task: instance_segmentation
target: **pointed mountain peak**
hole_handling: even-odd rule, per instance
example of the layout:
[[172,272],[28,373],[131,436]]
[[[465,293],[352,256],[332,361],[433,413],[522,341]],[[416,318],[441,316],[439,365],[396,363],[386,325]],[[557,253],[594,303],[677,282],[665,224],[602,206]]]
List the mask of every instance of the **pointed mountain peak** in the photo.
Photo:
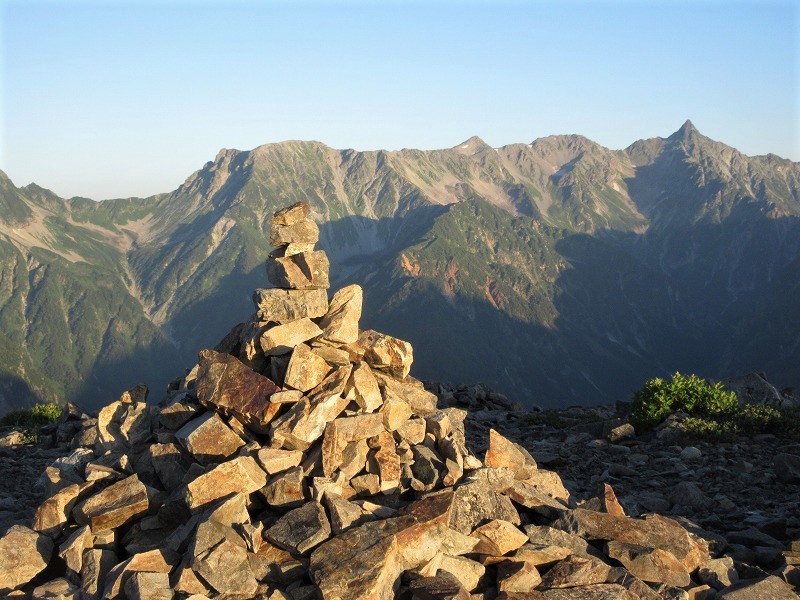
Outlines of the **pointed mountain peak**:
[[472,155],[484,150],[490,149],[492,148],[478,136],[473,136],[461,144],[451,148],[461,154],[465,154]]
[[691,121],[687,119],[684,123],[670,138],[677,139],[686,139],[690,137],[690,136],[699,135],[700,133]]

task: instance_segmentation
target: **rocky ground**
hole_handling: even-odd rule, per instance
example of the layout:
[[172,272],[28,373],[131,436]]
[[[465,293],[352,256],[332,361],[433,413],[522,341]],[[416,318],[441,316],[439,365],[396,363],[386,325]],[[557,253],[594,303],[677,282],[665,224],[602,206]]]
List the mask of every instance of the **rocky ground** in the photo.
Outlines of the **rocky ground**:
[[541,466],[557,471],[577,500],[594,497],[602,483],[611,484],[626,512],[635,515],[657,512],[677,519],[709,539],[718,539],[717,547],[747,563],[773,568],[781,562],[780,552],[790,541],[800,539],[800,511],[797,504],[800,494],[800,439],[779,439],[774,434],[740,437],[733,441],[711,443],[688,438],[676,427],[665,427],[657,432],[635,437],[616,406],[574,407],[557,412],[558,425],[547,424],[530,411],[514,405],[503,396],[479,386],[466,386],[454,389],[433,385],[440,397],[440,404],[458,407],[469,411],[465,424],[470,446],[479,454],[487,447],[489,430],[493,428],[528,449]]

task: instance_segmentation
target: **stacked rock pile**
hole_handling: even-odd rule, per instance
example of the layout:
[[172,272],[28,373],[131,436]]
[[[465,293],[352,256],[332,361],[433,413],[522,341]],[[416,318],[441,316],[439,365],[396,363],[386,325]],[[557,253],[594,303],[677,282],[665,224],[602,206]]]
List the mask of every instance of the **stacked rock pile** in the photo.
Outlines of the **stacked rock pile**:
[[[476,599],[713,597],[716,588],[733,599],[726,562],[710,558],[707,543],[671,519],[652,514],[640,519],[627,517],[610,487],[592,501],[577,507],[556,473],[539,468],[529,452],[492,430],[483,462],[471,453],[464,436],[465,410],[437,408],[437,398],[409,375],[412,359],[411,344],[387,335],[358,329],[363,294],[358,286],[347,286],[328,298],[328,260],[323,251],[314,251],[319,229],[308,217],[309,205],[298,203],[274,214],[270,241],[277,246],[266,267],[272,288],[255,291],[256,315],[233,330],[215,350],[203,350],[194,369],[170,387],[168,401],[149,406],[145,386],[135,388],[101,410],[93,427],[77,432],[74,453],[46,469],[47,499],[40,506],[31,527],[13,526],[0,541],[0,591],[10,597],[154,600],[220,598],[311,599]],[[759,582],[762,597],[795,598],[790,586],[774,576]]]

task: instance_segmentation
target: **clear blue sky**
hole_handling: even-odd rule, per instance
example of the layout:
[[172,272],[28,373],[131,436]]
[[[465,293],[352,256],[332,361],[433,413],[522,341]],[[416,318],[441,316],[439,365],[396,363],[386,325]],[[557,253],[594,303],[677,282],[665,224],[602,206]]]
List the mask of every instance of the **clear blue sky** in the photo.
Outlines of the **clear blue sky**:
[[558,133],[581,133],[611,148],[621,148],[640,138],[670,135],[689,117],[703,133],[752,154],[774,153],[800,161],[798,121],[798,3],[571,2],[304,3],[147,2],[143,3],[2,1],[2,74],[0,78],[0,166],[19,186],[34,181],[64,196],[81,195],[96,199],[170,191],[224,147],[244,149],[287,139],[316,139],[338,148],[444,148],[477,134],[494,147]]

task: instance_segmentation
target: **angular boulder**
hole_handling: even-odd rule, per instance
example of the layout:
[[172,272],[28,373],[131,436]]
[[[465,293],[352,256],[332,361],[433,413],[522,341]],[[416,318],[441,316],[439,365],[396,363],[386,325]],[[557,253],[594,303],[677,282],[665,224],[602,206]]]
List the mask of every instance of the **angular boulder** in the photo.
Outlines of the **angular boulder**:
[[53,541],[47,536],[20,525],[13,525],[0,540],[0,592],[9,592],[16,589],[29,582],[47,566],[53,551]]
[[322,289],[298,290],[287,290],[276,288],[258,289],[254,292],[253,301],[257,310],[257,315],[260,320],[266,322],[285,323],[304,318],[318,318],[324,316],[328,309],[328,298],[326,290]]
[[232,356],[208,350],[204,350],[199,353],[199,360],[196,384],[197,399],[204,405],[215,409],[224,414],[232,415],[258,432],[267,432],[266,427],[278,412],[280,405],[271,402],[270,397],[281,388],[268,378],[254,371]]
[[319,323],[323,331],[323,338],[332,342],[340,344],[349,344],[357,342],[359,338],[359,330],[358,326],[362,311],[363,293],[362,288],[358,285],[351,285],[340,289],[331,298],[328,311]]
[[74,508],[73,513],[75,519],[79,524],[90,525],[94,532],[115,529],[137,518],[149,510],[149,500],[148,489],[139,479],[138,475],[134,474],[108,487],[79,504]]

